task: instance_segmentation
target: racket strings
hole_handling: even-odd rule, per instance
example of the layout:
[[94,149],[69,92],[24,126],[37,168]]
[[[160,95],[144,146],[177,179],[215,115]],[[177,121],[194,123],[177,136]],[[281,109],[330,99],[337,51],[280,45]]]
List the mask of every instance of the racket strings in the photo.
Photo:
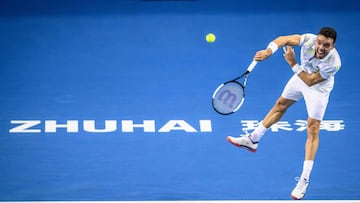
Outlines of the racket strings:
[[213,95],[213,107],[218,113],[223,114],[225,115],[230,114],[238,110],[242,104],[244,100],[244,86],[239,83],[235,81],[231,81],[233,82],[228,82],[223,84],[219,86]]

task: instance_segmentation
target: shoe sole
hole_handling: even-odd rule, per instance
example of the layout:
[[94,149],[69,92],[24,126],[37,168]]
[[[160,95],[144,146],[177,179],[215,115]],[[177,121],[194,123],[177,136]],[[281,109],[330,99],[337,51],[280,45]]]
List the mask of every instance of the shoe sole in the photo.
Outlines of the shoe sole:
[[296,196],[291,195],[292,199],[297,200],[301,200],[305,197],[300,198],[294,197]]
[[303,197],[299,198],[296,197],[291,194],[292,199],[297,200],[301,200],[305,197],[305,193]]
[[252,148],[246,147],[248,146],[241,145],[232,141],[230,137],[227,137],[226,140],[233,145],[237,147],[239,147],[247,150],[251,152],[256,152],[257,150]]

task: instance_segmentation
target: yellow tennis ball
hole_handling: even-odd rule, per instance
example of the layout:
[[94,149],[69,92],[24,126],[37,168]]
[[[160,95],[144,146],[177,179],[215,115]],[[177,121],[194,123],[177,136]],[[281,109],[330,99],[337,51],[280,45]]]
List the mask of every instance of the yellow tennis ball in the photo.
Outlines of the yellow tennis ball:
[[209,43],[214,43],[216,39],[216,36],[212,33],[210,33],[206,35],[206,41]]

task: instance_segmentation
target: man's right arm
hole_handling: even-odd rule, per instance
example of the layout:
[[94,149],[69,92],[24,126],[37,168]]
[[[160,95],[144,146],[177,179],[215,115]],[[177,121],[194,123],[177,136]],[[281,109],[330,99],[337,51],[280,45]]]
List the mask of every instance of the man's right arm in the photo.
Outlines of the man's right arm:
[[293,34],[295,35],[281,36],[277,37],[273,42],[277,44],[279,48],[280,48],[286,45],[289,46],[299,46],[300,44],[301,39],[301,35],[297,34]]
[[261,50],[256,53],[254,57],[254,60],[257,61],[261,61],[266,59],[273,54],[273,51],[275,49],[270,46],[276,46],[275,48],[277,49],[282,47],[286,45],[292,46],[296,46],[300,45],[301,37],[301,35],[297,34],[293,34],[295,35],[280,36],[273,40],[265,50]]

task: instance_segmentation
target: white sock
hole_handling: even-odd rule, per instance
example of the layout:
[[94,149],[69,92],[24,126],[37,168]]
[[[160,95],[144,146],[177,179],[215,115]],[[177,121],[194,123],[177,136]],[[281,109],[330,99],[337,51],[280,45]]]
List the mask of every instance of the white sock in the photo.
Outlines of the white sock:
[[268,129],[269,128],[264,127],[262,123],[262,121],[257,128],[250,134],[250,139],[254,142],[259,142],[260,140]]
[[304,161],[303,170],[301,176],[301,178],[305,178],[305,179],[309,180],[311,172],[313,167],[314,161],[312,160],[306,160]]

